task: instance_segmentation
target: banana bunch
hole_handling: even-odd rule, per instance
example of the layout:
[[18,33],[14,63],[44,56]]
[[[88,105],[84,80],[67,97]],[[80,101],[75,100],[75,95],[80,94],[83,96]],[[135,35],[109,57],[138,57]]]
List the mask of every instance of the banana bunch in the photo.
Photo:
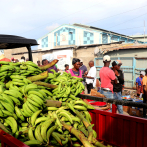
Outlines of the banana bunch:
[[[57,146],[62,146],[67,147],[71,145],[78,147],[81,146],[89,147],[98,146],[103,147],[103,145],[96,140],[97,135],[95,131],[92,129],[93,125],[91,125],[92,118],[88,111],[90,109],[94,109],[94,107],[84,102],[84,101],[77,97],[85,88],[82,83],[82,78],[72,77],[71,74],[64,72],[61,76],[61,73],[56,73],[53,69],[51,73],[46,72],[42,73],[40,69],[37,65],[30,61],[23,63],[11,63],[0,61],[1,66],[0,71],[0,128],[26,144],[26,145],[31,146],[46,146],[50,145]],[[44,86],[38,85],[33,81],[41,80],[42,83],[45,82]],[[45,88],[46,84],[52,84],[57,86],[46,87]],[[2,84],[4,80],[7,84]],[[45,103],[51,101],[48,105]],[[56,103],[61,104],[56,106]]]
[[20,72],[21,75],[26,76],[32,75],[33,77],[33,75],[37,75],[41,73],[42,73],[41,69],[34,63],[30,61],[26,61],[28,62],[23,62],[21,66],[20,67],[21,71]]
[[41,69],[34,63],[30,61],[19,63],[20,62],[15,63],[3,61],[0,61],[0,66],[1,64],[0,71],[0,81],[3,82],[8,81],[10,80],[10,76],[13,75],[20,75],[25,77],[37,75],[41,73],[42,73]]
[[71,74],[64,72],[61,76],[60,73],[56,73],[52,68],[53,75],[52,73],[49,73],[47,78],[46,78],[45,82],[50,83],[54,85],[58,85],[58,88],[57,88],[53,90],[52,91],[53,96],[52,99],[55,100],[63,101],[63,102],[70,98],[72,101],[72,99],[76,99],[75,97],[80,93],[82,93],[85,89],[85,88],[81,81],[83,80],[83,79],[75,77],[72,77]]

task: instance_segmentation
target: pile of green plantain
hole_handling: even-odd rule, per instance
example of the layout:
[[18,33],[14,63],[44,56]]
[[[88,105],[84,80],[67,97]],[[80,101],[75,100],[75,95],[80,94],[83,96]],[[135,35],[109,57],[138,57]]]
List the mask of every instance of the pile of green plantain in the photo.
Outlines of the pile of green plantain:
[[[97,146],[101,147],[105,146],[96,140],[97,134],[92,128],[94,125],[91,124],[92,119],[87,109],[94,109],[92,106],[86,103],[81,99],[77,97],[85,88],[82,83],[82,79],[76,77],[72,77],[71,74],[64,72],[61,76],[61,73],[57,73],[53,70],[50,70],[54,73],[49,73],[45,70],[50,67],[57,63],[57,60],[54,61],[45,66],[40,68],[30,61],[23,63],[11,63],[3,61],[0,61],[1,66],[0,71],[0,75],[4,74],[1,82],[0,83],[0,128],[24,143],[29,146],[55,146],[62,146],[67,147],[69,146],[78,147],[82,146],[87,147],[92,147]],[[22,72],[24,69],[26,72]]]

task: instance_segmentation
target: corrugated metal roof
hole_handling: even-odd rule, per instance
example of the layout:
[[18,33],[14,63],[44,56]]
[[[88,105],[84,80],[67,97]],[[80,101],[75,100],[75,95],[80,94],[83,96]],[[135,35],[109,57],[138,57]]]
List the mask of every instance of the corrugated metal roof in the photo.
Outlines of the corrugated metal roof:
[[134,44],[136,43],[132,44],[118,44],[114,47],[112,46],[108,47],[110,46],[105,47],[103,46],[99,47],[99,48],[103,54],[107,53],[108,52],[117,50],[128,49],[132,49],[143,48],[147,48],[147,46],[145,43],[144,45],[140,44]]
[[72,25],[81,27],[86,28],[87,28],[95,30],[98,30],[103,32],[117,35],[131,39],[132,39],[134,38],[123,34],[122,34],[111,31],[110,31],[103,29],[91,26],[81,24],[75,23]]

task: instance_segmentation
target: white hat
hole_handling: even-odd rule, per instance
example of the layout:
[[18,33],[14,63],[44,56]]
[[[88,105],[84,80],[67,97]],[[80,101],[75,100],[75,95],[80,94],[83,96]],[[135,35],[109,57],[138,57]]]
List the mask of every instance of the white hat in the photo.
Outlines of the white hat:
[[80,62],[83,62],[82,58],[81,60],[80,58]]
[[105,62],[107,62],[111,61],[111,60],[109,55],[105,55],[103,58],[104,63]]
[[145,72],[143,71],[141,71],[140,74],[144,76],[145,76]]

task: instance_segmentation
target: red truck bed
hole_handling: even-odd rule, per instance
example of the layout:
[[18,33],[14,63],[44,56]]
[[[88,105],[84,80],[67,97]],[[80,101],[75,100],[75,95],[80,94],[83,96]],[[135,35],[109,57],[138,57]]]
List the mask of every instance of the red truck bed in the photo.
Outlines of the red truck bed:
[[[145,119],[129,116],[112,113],[100,110],[92,110],[90,111],[89,111],[92,117],[92,124],[95,124],[93,128],[96,130],[98,137],[97,135],[97,139],[105,142],[112,145],[123,147],[147,147],[147,120]],[[20,141],[8,134],[1,130],[0,131],[0,138],[2,145],[2,147],[29,147]]]
[[147,119],[123,115],[112,113],[100,110],[93,110],[89,111],[92,117],[92,124],[95,124],[94,129],[97,133],[97,139],[105,142],[112,145],[124,147],[147,147]]

